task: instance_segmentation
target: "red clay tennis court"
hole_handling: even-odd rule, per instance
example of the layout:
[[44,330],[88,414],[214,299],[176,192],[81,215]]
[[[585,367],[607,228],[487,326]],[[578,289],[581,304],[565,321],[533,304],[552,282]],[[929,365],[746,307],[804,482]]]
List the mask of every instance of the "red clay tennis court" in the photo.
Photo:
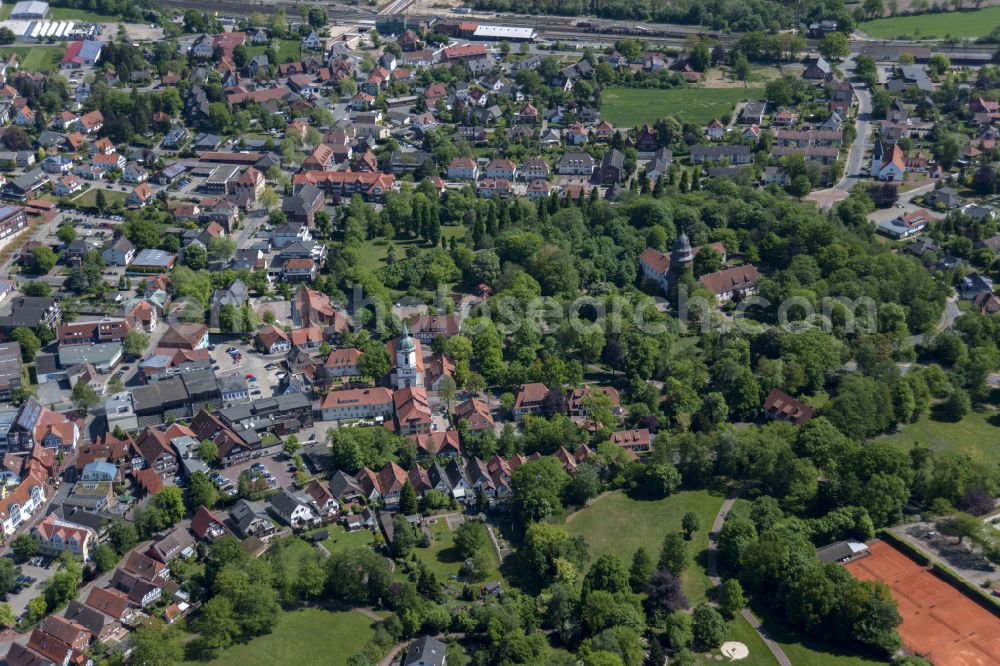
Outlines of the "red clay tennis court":
[[870,555],[849,563],[845,566],[857,579],[882,581],[887,584],[897,602],[902,620],[899,630],[903,644],[907,649],[929,659],[937,666],[995,666],[1000,663],[1000,619],[956,588],[922,567],[905,554],[884,541],[876,541],[870,545]]

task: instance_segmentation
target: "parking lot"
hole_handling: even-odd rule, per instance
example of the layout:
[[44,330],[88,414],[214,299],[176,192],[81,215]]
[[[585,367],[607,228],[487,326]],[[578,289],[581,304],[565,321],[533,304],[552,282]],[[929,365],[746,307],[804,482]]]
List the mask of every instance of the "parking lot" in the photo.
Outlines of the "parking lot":
[[30,601],[41,594],[43,585],[56,573],[58,565],[50,558],[37,557],[20,565],[21,575],[36,579],[31,583],[26,585],[17,592],[7,594],[6,602],[10,604],[15,616],[19,616],[25,612]]
[[[278,355],[272,358],[259,355],[248,346],[240,342],[229,339],[211,343],[216,347],[209,350],[217,376],[221,377],[236,374],[245,377],[250,374],[255,380],[248,379],[251,393],[250,398],[254,400],[273,396],[274,389],[280,382],[278,375],[286,371],[280,362],[284,355]],[[234,348],[241,354],[240,360],[235,360],[227,350]],[[267,368],[269,364],[274,364],[273,370]]]
[[263,465],[267,472],[271,474],[276,483],[271,487],[274,489],[291,487],[294,473],[291,469],[294,462],[283,453],[279,453],[271,457],[253,459],[220,471],[221,476],[232,483],[233,487],[237,489],[240,475],[255,465]]

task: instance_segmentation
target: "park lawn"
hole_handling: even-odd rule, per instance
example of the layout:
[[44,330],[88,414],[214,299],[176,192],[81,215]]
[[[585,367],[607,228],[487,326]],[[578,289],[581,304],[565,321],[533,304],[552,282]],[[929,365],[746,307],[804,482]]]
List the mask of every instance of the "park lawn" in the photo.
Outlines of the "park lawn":
[[862,655],[847,648],[801,635],[790,628],[775,616],[768,613],[759,612],[755,608],[754,613],[762,622],[764,628],[780,646],[793,665],[806,664],[813,666],[872,666],[886,663],[885,660]]
[[975,38],[985,36],[1000,24],[1000,5],[977,10],[902,16],[878,19],[863,23],[858,27],[872,38],[892,39],[902,35],[920,38],[942,38],[946,37],[965,38]]
[[51,46],[17,47],[6,47],[0,48],[0,57],[6,59],[12,54],[16,54],[19,61],[19,69],[27,71],[53,72],[58,68],[65,53],[65,47],[60,45]]
[[[447,519],[439,518],[435,523],[429,526],[432,537],[430,547],[426,549],[418,546],[413,552],[420,558],[435,575],[439,582],[443,583],[449,580],[451,576],[457,576],[464,562],[454,547],[454,535],[447,525]],[[494,567],[482,583],[492,582],[501,580],[496,557],[492,545],[487,545]]]
[[653,89],[610,87],[602,92],[601,112],[604,119],[617,127],[630,127],[647,123],[651,124],[661,117],[672,115],[685,122],[702,125],[733,111],[735,104],[741,100],[757,98],[763,91],[759,88],[703,88],[687,87],[668,89]]
[[598,498],[584,509],[569,516],[565,526],[571,535],[582,535],[589,545],[590,560],[594,563],[601,554],[613,553],[630,566],[635,551],[641,546],[645,547],[653,559],[657,561],[664,536],[668,531],[680,531],[682,516],[689,511],[694,511],[699,517],[700,527],[688,544],[689,564],[681,576],[683,589],[692,607],[704,600],[712,586],[705,570],[705,566],[709,540],[708,533],[723,502],[723,497],[701,490],[680,492],[661,500],[651,501],[635,500],[620,492],[609,493]]
[[[740,642],[747,646],[749,653],[745,659],[739,661],[740,666],[775,666],[777,661],[758,634],[753,629],[742,615],[737,615],[737,617],[730,621],[724,642],[733,641]],[[710,653],[696,653],[696,662],[702,664],[714,663],[720,661],[729,661],[719,650],[714,650]],[[799,662],[792,661],[797,665]]]
[[117,201],[125,202],[128,197],[128,193],[98,188],[92,188],[79,194],[75,197],[71,199],[72,203],[84,207],[92,207],[96,205],[96,195],[99,190],[104,192],[106,204],[109,208]]
[[12,13],[15,3],[9,2],[0,6],[0,20],[8,20],[11,13]]
[[348,657],[360,651],[374,635],[370,619],[356,612],[335,612],[317,609],[305,609],[292,612],[283,612],[279,616],[277,625],[272,633],[226,649],[210,663],[219,666],[244,666],[248,664],[323,664],[331,666],[346,666]]
[[[397,261],[405,259],[407,248],[414,247],[424,250],[430,249],[429,245],[423,240],[416,238],[395,239],[391,240],[381,237],[365,241],[361,246],[359,252],[359,266],[369,270],[376,270],[384,266],[389,244],[394,245]],[[454,236],[459,243],[464,238],[465,232],[464,226],[447,226],[441,225],[441,235],[449,241]]]
[[936,451],[956,451],[968,453],[975,459],[994,464],[1000,462],[1000,447],[997,443],[1000,432],[998,416],[995,411],[989,410],[983,412],[973,411],[960,421],[956,423],[933,420],[927,416],[922,417],[918,422],[901,426],[899,431],[880,439],[905,452],[909,452],[915,441]]

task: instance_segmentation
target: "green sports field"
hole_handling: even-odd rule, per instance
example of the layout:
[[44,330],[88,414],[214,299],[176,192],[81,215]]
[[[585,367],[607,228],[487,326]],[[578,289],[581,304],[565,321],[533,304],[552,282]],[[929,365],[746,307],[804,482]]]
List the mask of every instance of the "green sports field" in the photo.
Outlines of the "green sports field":
[[861,24],[859,28],[872,38],[892,39],[904,35],[917,38],[943,38],[947,36],[962,38],[977,38],[987,35],[1000,24],[1000,5],[977,10],[902,16],[872,20]]
[[630,127],[655,122],[658,118],[672,115],[683,121],[703,125],[733,110],[738,101],[760,97],[763,90],[759,88],[693,88],[655,89],[612,87],[602,91],[601,113],[604,119],[617,127]]

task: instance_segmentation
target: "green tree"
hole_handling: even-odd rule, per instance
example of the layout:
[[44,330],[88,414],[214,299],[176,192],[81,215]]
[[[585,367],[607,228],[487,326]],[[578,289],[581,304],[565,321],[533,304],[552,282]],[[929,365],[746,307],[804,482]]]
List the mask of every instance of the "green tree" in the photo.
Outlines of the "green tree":
[[44,275],[50,272],[54,268],[58,261],[58,256],[50,247],[42,245],[33,248],[31,252],[32,256],[34,271],[40,275]]
[[199,457],[205,464],[210,466],[216,463],[219,459],[219,452],[218,447],[212,440],[203,440],[200,444],[198,450]]
[[78,381],[71,391],[71,398],[74,404],[79,409],[85,414],[100,402],[100,398],[96,391],[88,382]]
[[693,510],[685,513],[682,519],[682,528],[685,534],[685,538],[689,541],[692,537],[693,533],[698,531],[700,528],[700,520],[697,514]]
[[388,354],[384,345],[376,341],[368,341],[363,345],[361,350],[363,353],[358,362],[358,370],[362,376],[376,381],[389,373],[390,365]]
[[544,457],[538,460],[527,462],[514,470],[511,481],[513,510],[523,523],[540,520],[559,511],[562,507],[561,496],[564,489],[569,482],[569,477],[558,460],[553,457]]
[[665,536],[661,549],[657,569],[665,570],[670,572],[676,576],[680,576],[687,563],[687,546],[683,538],[679,533],[669,532]]
[[649,580],[654,568],[654,563],[648,551],[643,547],[639,547],[634,553],[629,575],[629,581],[631,589],[635,593],[639,593],[643,587]]
[[33,362],[36,355],[41,347],[41,343],[39,339],[31,329],[23,326],[19,326],[14,329],[11,334],[11,338],[19,343],[22,355],[22,359],[26,362]]
[[203,472],[198,471],[191,475],[187,490],[188,508],[193,513],[200,507],[212,508],[218,497],[218,490],[214,482]]
[[68,244],[75,240],[77,236],[75,230],[71,224],[64,224],[60,225],[57,234],[57,236],[61,242]]
[[692,617],[694,644],[699,651],[711,650],[717,648],[725,638],[727,626],[725,620],[719,612],[704,602],[696,607],[693,612]]
[[850,47],[847,37],[843,33],[837,32],[833,32],[825,35],[821,40],[818,48],[821,55],[831,60],[838,60],[847,57],[850,53]]
[[602,554],[591,567],[584,579],[583,588],[586,592],[597,591],[604,591],[616,594],[628,592],[631,588],[629,582],[629,574],[623,561],[614,554]]
[[133,329],[128,332],[123,340],[123,350],[126,355],[132,358],[136,358],[142,356],[149,343],[150,338],[147,334],[137,329]]
[[180,521],[184,515],[184,505],[182,493],[179,487],[171,485],[167,485],[154,496],[153,505],[161,512],[168,525],[173,525]]
[[13,610],[9,603],[2,603],[0,606],[0,627],[10,628],[15,626],[16,622],[16,618]]
[[122,555],[134,548],[138,541],[138,535],[135,527],[132,523],[128,523],[121,520],[117,520],[108,527],[108,534],[109,542],[120,555]]
[[113,569],[119,560],[119,556],[110,545],[106,543],[102,543],[97,546],[92,553],[92,558],[99,572],[105,572]]
[[295,456],[300,449],[301,445],[296,435],[294,434],[287,436],[282,446],[283,452],[291,458]]
[[722,584],[719,602],[719,606],[724,614],[731,618],[736,616],[746,605],[746,599],[741,585],[737,579],[728,579]]
[[129,637],[129,644],[131,651],[129,663],[134,663],[140,666],[168,666],[181,662],[183,658],[183,652],[180,635],[175,627],[166,625],[156,617],[151,617],[144,624],[132,631]]
[[489,537],[485,526],[482,522],[476,521],[465,521],[454,531],[454,541],[457,552],[461,558],[466,559],[472,557],[476,552],[486,549],[489,545]]
[[406,516],[412,515],[418,513],[418,499],[414,488],[408,478],[403,486],[400,493],[399,506],[399,512]]
[[12,591],[16,585],[19,572],[12,559],[6,558],[0,558],[0,593]]

